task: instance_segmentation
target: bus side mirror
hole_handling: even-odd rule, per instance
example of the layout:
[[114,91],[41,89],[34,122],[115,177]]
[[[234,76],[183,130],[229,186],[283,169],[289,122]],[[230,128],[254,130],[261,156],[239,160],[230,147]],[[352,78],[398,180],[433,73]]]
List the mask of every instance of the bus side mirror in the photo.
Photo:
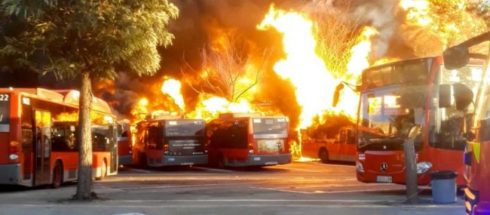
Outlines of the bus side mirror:
[[439,106],[440,108],[444,108],[451,107],[452,103],[452,89],[451,91],[452,86],[447,84],[444,84],[439,86]]
[[444,64],[447,69],[451,70],[460,68],[468,64],[469,62],[470,55],[467,47],[462,45],[458,46],[456,46],[446,49],[443,54]]
[[453,99],[456,106],[456,109],[462,111],[466,109],[472,102],[473,98],[473,94],[472,90],[465,85],[460,83],[457,83],[452,85],[446,84],[440,85],[439,88],[439,107],[444,108],[451,107],[453,104]]

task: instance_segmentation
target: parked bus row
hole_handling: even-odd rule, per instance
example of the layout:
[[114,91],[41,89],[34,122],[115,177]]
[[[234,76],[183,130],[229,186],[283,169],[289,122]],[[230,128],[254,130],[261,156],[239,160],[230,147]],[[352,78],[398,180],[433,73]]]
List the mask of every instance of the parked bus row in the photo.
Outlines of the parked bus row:
[[[77,130],[79,94],[77,91],[55,91],[38,88],[15,89],[11,88],[0,88],[0,173],[0,184],[13,185],[20,185],[29,187],[43,185],[51,185],[56,188],[65,182],[77,181],[78,165],[78,145]],[[91,113],[93,126],[92,130],[93,142],[93,175],[100,179],[108,175],[116,174],[118,165],[114,117],[108,104],[98,98],[94,98]]]
[[291,155],[289,151],[288,121],[286,117],[269,117],[251,114],[231,114],[221,114],[219,118],[207,123],[198,119],[184,119],[174,116],[166,116],[161,118],[145,120],[137,124],[133,152],[133,162],[138,165],[154,167],[185,165],[196,165],[209,164],[221,167],[261,166],[291,163]]

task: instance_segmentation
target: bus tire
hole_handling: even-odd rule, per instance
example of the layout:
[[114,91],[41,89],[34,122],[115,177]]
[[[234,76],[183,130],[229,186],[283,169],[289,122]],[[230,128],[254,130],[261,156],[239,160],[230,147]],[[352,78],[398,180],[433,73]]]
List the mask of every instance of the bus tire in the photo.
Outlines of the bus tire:
[[217,167],[222,169],[226,168],[225,161],[225,159],[223,155],[221,154],[222,155],[218,156],[217,163],[216,161]]
[[146,156],[144,153],[140,153],[139,158],[139,166],[144,168],[145,167],[149,166],[148,165]]
[[54,166],[53,173],[52,188],[58,188],[62,185],[63,181],[63,167],[61,161],[57,160],[59,161],[56,161],[55,168]]
[[319,155],[318,155],[322,163],[329,163],[329,159],[328,150],[324,148],[321,148],[319,151]]

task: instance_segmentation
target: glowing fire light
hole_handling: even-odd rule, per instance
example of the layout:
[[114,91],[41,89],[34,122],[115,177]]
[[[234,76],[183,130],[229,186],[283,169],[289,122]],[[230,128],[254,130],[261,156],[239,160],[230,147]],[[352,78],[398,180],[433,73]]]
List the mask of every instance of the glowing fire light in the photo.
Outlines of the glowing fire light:
[[454,45],[471,37],[477,35],[486,31],[486,25],[483,19],[479,18],[467,10],[469,1],[465,0],[453,0],[449,1],[429,0],[400,0],[399,7],[406,13],[405,18],[405,23],[401,27],[405,33],[402,36],[411,46],[417,56],[427,56],[440,54],[446,48],[451,45]]
[[400,7],[406,11],[407,11],[407,15],[406,16],[408,21],[414,23],[415,23],[420,26],[426,26],[432,23],[433,21],[432,17],[429,16],[430,12],[429,3],[427,0],[401,0],[400,3]]
[[320,113],[327,111],[331,106],[331,102],[334,90],[337,83],[328,70],[320,57],[315,53],[316,45],[316,41],[313,30],[313,23],[307,17],[295,12],[287,12],[283,10],[277,10],[272,6],[264,19],[258,28],[264,30],[273,27],[283,35],[283,47],[286,54],[285,58],[276,63],[274,67],[275,72],[283,78],[291,81],[295,88],[296,99],[302,109],[300,117],[300,128],[304,128],[312,124],[312,119]]
[[164,81],[161,88],[162,93],[163,93],[170,96],[178,107],[182,110],[184,110],[185,106],[184,100],[182,95],[181,92],[181,82],[177,80],[173,79],[168,79]]
[[[358,44],[351,48],[351,58],[347,65],[348,72],[354,75],[356,79],[361,75],[362,71],[370,66],[369,60],[369,56],[371,52],[372,43],[371,42],[372,37],[378,34],[377,30],[371,27],[365,27],[362,32],[358,40],[359,40]],[[350,80],[355,82],[356,84],[357,80]]]
[[249,113],[254,112],[253,108],[250,106],[249,102],[245,100],[241,100],[237,102],[230,102],[226,99],[221,97],[215,96],[210,96],[202,93],[200,101],[201,101],[196,108],[194,112],[188,114],[189,117],[194,118],[199,118],[203,119],[207,121],[218,117],[219,113],[233,112],[238,113]]
[[147,98],[141,98],[131,112],[131,113],[137,120],[141,120],[144,119],[149,112],[148,107],[149,102]]

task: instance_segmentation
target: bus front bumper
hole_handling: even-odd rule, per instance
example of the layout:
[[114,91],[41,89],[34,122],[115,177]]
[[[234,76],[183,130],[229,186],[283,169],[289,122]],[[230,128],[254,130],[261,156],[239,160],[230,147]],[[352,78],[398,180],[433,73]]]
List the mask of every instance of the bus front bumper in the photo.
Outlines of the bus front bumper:
[[127,165],[132,164],[132,155],[122,155],[124,156],[119,156],[119,165]]
[[5,185],[16,185],[21,183],[21,168],[20,164],[1,164],[0,167],[0,184]]
[[[402,172],[377,172],[373,171],[363,172],[356,171],[356,175],[357,179],[359,182],[370,183],[386,183],[405,184],[405,178],[406,176],[404,171]],[[422,174],[418,174],[417,177],[417,181],[418,185],[422,186],[426,186],[430,184],[431,180],[430,175],[429,173],[424,173]]]
[[208,155],[197,155],[177,156],[172,156],[164,155],[161,160],[153,160],[149,159],[148,164],[150,166],[158,167],[163,166],[186,166],[199,165],[203,165],[208,163]]
[[280,154],[278,155],[249,155],[247,159],[245,160],[226,160],[225,163],[226,166],[234,167],[255,166],[267,166],[283,164],[291,163],[291,154]]

